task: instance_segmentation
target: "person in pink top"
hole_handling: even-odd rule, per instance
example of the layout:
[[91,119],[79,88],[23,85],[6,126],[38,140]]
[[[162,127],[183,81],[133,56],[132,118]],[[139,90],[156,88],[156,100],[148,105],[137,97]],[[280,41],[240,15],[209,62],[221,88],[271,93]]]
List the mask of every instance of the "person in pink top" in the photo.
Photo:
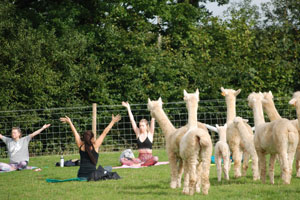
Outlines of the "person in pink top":
[[151,120],[150,128],[148,122],[146,119],[141,119],[139,123],[139,127],[137,126],[132,113],[131,110],[130,106],[128,102],[122,102],[122,105],[127,108],[132,127],[136,135],[137,141],[137,145],[139,154],[138,158],[121,158],[120,162],[124,165],[132,166],[133,165],[150,166],[156,164],[158,161],[158,157],[152,155],[152,149],[153,139],[155,127],[155,120],[153,117]]

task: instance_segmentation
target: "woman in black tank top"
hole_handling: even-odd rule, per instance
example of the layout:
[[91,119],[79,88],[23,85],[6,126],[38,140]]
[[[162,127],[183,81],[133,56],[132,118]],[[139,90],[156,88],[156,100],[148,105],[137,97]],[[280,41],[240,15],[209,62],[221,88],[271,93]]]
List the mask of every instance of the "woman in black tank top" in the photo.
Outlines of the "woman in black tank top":
[[116,122],[118,122],[121,118],[120,114],[116,116],[112,115],[112,119],[110,123],[104,130],[100,136],[95,140],[94,138],[94,134],[89,130],[84,133],[82,141],[79,134],[73,124],[70,118],[66,116],[66,117],[59,118],[61,122],[69,124],[71,128],[73,134],[75,138],[76,143],[79,148],[80,160],[80,167],[78,173],[78,177],[86,179],[90,176],[90,174],[96,170],[96,167],[99,155],[98,152],[99,148],[107,134]]
[[136,123],[132,114],[130,106],[128,102],[122,102],[122,105],[127,108],[132,127],[136,135],[137,139],[137,145],[139,153],[139,157],[137,159],[133,159],[121,158],[121,163],[124,165],[133,165],[150,166],[156,164],[158,161],[158,157],[152,155],[152,146],[154,133],[155,125],[155,120],[153,117],[151,120],[151,124],[149,128],[148,120],[144,119],[140,120],[139,125],[139,127],[137,127]]

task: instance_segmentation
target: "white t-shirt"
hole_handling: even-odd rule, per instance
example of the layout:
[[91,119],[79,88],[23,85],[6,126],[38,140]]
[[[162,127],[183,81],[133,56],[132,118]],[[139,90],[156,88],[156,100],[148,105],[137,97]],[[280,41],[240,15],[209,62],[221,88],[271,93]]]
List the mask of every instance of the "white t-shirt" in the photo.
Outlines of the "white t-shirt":
[[7,138],[9,137],[2,136],[2,138],[1,138],[6,145],[7,146],[8,154],[10,161],[11,165],[13,163],[18,163],[22,161],[29,161],[29,155],[28,146],[31,139],[31,137],[30,136],[26,136],[21,138],[17,141],[16,141],[11,138]]

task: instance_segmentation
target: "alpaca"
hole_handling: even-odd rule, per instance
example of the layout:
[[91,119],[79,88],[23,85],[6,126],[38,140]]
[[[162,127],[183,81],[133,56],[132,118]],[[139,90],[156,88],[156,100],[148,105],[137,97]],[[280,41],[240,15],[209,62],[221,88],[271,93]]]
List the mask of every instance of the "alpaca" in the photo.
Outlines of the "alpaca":
[[212,144],[210,136],[207,130],[198,127],[197,123],[197,114],[199,97],[199,93],[198,88],[195,93],[189,94],[184,90],[184,100],[186,104],[188,112],[188,130],[182,138],[180,142],[180,157],[182,157],[185,176],[184,177],[184,184],[183,193],[193,195],[195,191],[200,192],[200,183],[202,186],[202,191],[204,195],[207,195],[210,187],[209,176],[211,159],[212,151]]
[[[276,108],[273,100],[273,96],[271,91],[267,92],[264,92],[263,95],[264,97],[262,102],[263,106],[263,109],[269,117],[270,121],[275,121],[273,120],[281,119],[281,117],[278,112]],[[298,145],[297,147],[295,159],[296,159],[295,163],[296,169],[296,177],[300,177],[300,136],[299,138]],[[291,120],[291,123],[295,126],[298,131],[299,136],[300,134],[300,129],[297,118],[296,120]],[[297,93],[293,95],[295,96],[300,95],[300,93]]]
[[[179,155],[179,146],[182,136],[186,133],[188,129],[187,125],[182,127],[178,129],[176,129],[168,118],[164,111],[162,107],[163,102],[162,101],[160,97],[157,101],[152,101],[148,98],[148,109],[150,112],[151,116],[155,118],[161,129],[165,137],[166,143],[166,150],[167,152],[170,165],[171,173],[171,178],[170,187],[173,188],[180,188],[181,186],[181,179],[183,171],[183,165],[182,160]],[[207,129],[205,125],[199,122],[198,123],[198,127],[207,131]]]
[[217,131],[217,132],[219,135],[219,140],[215,145],[215,162],[216,164],[218,181],[220,182],[221,181],[222,173],[222,158],[223,160],[223,168],[224,176],[226,180],[229,180],[229,173],[231,165],[230,154],[229,146],[228,145],[226,141],[226,134],[227,124],[223,125],[225,126],[220,126],[216,125]]
[[257,154],[258,154],[259,160],[260,173],[262,182],[265,183],[266,175],[266,154],[270,154],[269,173],[270,180],[271,184],[274,184],[274,167],[276,155],[277,153],[279,156],[281,169],[283,182],[286,184],[290,184],[291,176],[290,172],[292,168],[292,165],[297,146],[298,140],[298,133],[297,129],[293,126],[289,120],[285,119],[280,119],[272,121],[273,122],[266,123],[264,118],[262,104],[263,94],[252,92],[248,97],[248,105],[252,108],[254,116],[255,130],[254,142]]
[[[227,138],[227,142],[231,151],[234,162],[234,177],[236,178],[241,177],[241,167],[242,155],[243,157],[243,171],[242,176],[246,176],[250,154],[252,158],[252,162],[253,180],[258,180],[259,178],[258,160],[256,152],[251,148],[246,149],[248,147],[255,146],[250,144],[244,144],[246,143],[253,142],[246,139],[242,139],[241,136],[245,135],[240,133],[239,129],[234,126],[233,121],[236,116],[236,96],[240,93],[240,89],[236,91],[232,89],[225,89],[221,86],[222,95],[225,96],[225,99],[227,107],[227,122],[226,120],[227,127],[226,134]],[[247,135],[253,135],[253,132],[250,126],[244,121],[246,130],[248,133]]]

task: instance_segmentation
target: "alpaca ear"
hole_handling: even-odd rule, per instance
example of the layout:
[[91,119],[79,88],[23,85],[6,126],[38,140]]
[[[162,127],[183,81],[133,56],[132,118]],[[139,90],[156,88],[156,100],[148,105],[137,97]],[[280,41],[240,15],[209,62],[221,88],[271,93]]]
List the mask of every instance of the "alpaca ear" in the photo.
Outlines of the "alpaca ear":
[[188,94],[184,88],[184,97],[188,95]]
[[225,129],[227,129],[227,123],[225,123],[224,126]]
[[243,119],[243,122],[248,123],[249,120],[247,119]]
[[219,129],[219,125],[217,124],[216,123],[216,128]]
[[296,99],[294,98],[290,100],[289,103],[291,105],[295,106],[296,104]]
[[241,91],[241,89],[238,89],[234,94],[236,97]]
[[199,89],[197,87],[196,91],[196,95],[200,96],[199,95]]
[[162,106],[163,103],[161,97],[159,97],[158,101]]
[[222,91],[221,95],[224,96],[226,95],[226,92],[224,88],[222,87],[221,86],[221,91]]
[[148,98],[148,104],[152,103],[151,102],[150,98]]

